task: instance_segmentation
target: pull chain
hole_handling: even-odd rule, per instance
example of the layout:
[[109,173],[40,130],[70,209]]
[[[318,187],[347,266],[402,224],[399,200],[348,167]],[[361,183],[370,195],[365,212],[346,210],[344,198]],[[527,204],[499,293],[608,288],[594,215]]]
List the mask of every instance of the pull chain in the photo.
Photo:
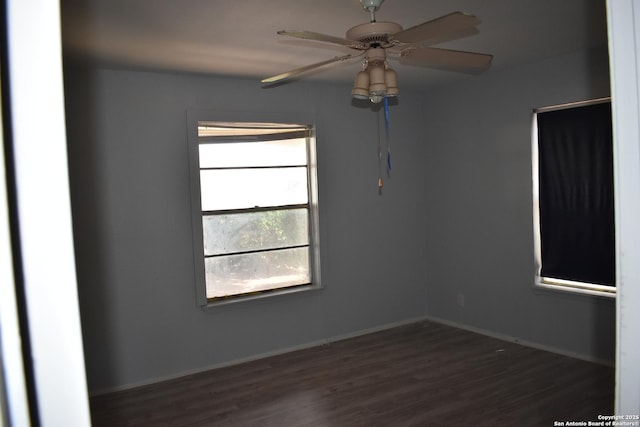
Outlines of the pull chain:
[[382,149],[381,135],[380,128],[380,116],[378,113],[377,117],[378,141],[377,140],[378,162],[378,194],[382,196],[382,192],[384,184],[383,178],[382,167],[383,158]]
[[386,162],[383,160],[382,139],[380,127],[380,114],[377,115],[378,133],[377,149],[378,151],[378,194],[382,196],[382,191],[384,183],[382,168],[383,169],[382,163],[385,162],[386,164],[386,174],[389,179],[391,176],[391,152],[390,131],[389,108],[388,99],[385,95],[384,100],[384,110],[385,132],[386,156]]
[[391,175],[391,150],[390,131],[389,108],[388,102],[388,98],[386,96],[384,99],[385,127],[386,140],[387,152],[387,175],[390,179]]

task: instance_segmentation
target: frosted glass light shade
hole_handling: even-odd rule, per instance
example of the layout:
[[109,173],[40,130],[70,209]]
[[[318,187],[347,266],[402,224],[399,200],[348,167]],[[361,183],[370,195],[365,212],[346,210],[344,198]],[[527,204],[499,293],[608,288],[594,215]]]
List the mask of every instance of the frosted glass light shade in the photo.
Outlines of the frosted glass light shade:
[[383,67],[379,65],[371,67],[369,74],[370,79],[369,88],[369,95],[380,95],[384,96],[386,92],[387,88],[385,81],[385,71]]
[[385,70],[385,78],[386,92],[386,96],[392,96],[390,97],[398,96],[399,92],[397,80],[397,74],[394,70],[390,69]]
[[369,74],[365,71],[359,71],[356,75],[354,86],[352,90],[352,97],[358,99],[369,99],[369,80],[370,82]]

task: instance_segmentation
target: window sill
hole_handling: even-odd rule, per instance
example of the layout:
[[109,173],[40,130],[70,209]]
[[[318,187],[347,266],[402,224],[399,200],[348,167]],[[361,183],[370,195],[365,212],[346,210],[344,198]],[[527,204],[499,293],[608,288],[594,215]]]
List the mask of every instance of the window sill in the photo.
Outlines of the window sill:
[[616,298],[617,293],[615,287],[584,283],[555,279],[536,277],[534,288],[556,291],[567,293],[576,294],[587,295],[608,298]]
[[252,301],[268,299],[280,296],[303,293],[303,292],[316,291],[322,289],[322,285],[312,284],[302,285],[292,287],[259,292],[251,294],[224,297],[206,300],[206,303],[201,305],[201,308],[205,310],[214,309],[219,307]]

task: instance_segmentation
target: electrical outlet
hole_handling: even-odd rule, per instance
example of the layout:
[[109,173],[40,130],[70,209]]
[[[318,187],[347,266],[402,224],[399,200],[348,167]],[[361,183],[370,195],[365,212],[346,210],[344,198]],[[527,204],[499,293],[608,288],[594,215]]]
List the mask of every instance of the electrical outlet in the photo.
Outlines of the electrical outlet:
[[457,302],[458,306],[463,307],[464,307],[465,304],[464,295],[463,293],[458,293],[457,296]]

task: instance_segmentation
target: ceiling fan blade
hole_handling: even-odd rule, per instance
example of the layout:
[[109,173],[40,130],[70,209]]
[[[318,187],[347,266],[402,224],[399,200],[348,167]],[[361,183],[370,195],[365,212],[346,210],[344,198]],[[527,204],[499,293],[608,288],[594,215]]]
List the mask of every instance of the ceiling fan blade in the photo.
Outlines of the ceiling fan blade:
[[292,70],[270,77],[261,80],[261,83],[274,83],[282,81],[312,70],[335,62],[343,61],[352,57],[354,55],[348,54],[343,56],[337,57],[327,60],[302,67]]
[[426,47],[422,48],[408,48],[401,52],[400,61],[402,64],[413,65],[472,74],[478,74],[486,70],[491,64],[494,55],[462,51]]
[[402,43],[408,43],[427,42],[431,39],[439,40],[443,38],[447,40],[453,40],[448,35],[454,36],[459,33],[464,35],[464,30],[471,29],[480,23],[480,19],[473,15],[460,12],[454,12],[449,14],[420,24],[399,32],[391,36],[392,39]]
[[461,30],[445,34],[441,34],[437,36],[423,40],[419,42],[411,43],[415,46],[420,47],[425,47],[460,39],[478,34],[479,30],[475,27],[469,27]]
[[363,43],[356,41],[319,33],[307,31],[291,31],[284,30],[276,32],[280,35],[284,35],[297,38],[312,40],[331,43],[357,49],[362,49],[366,47]]

